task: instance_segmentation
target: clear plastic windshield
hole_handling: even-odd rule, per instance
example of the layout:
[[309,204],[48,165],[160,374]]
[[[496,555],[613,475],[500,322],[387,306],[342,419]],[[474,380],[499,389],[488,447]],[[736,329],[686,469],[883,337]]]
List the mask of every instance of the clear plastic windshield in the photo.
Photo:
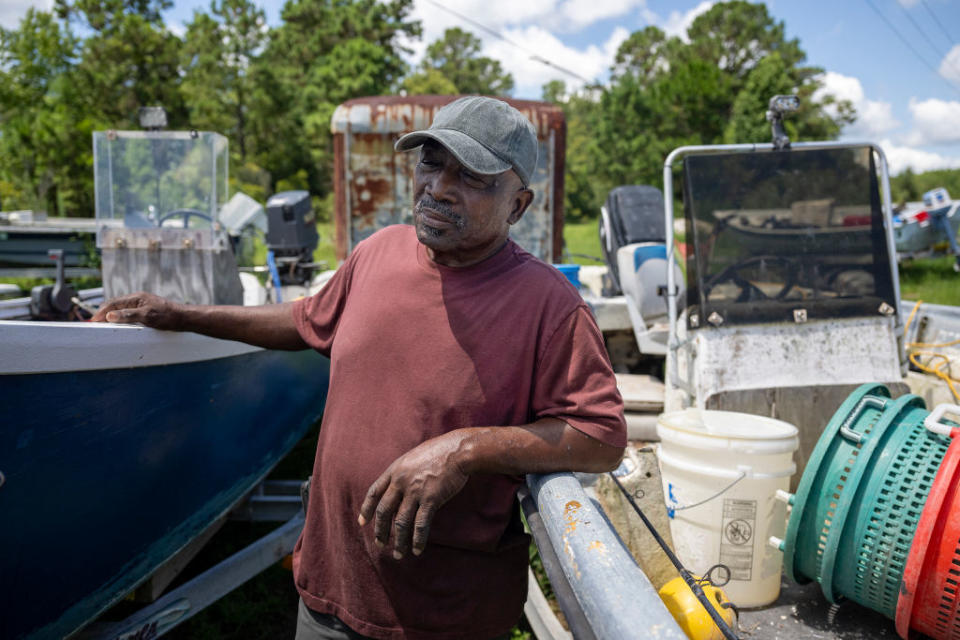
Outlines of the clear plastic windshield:
[[869,147],[691,156],[684,161],[684,194],[687,228],[688,317],[692,326],[708,323],[715,325],[876,314],[895,305],[889,258],[873,154]]
[[[228,198],[227,174],[228,150],[227,140],[219,134],[208,132],[164,132],[108,131],[94,133],[94,165],[96,204],[96,216],[101,230],[106,226],[133,228],[169,227],[194,229],[209,228],[217,221],[218,213]],[[101,232],[98,236],[98,246],[102,241]]]

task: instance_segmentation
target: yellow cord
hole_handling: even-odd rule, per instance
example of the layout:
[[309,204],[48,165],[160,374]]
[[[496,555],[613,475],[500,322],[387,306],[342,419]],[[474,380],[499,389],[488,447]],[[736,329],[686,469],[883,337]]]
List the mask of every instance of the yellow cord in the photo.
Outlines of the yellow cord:
[[908,317],[907,321],[904,328],[904,339],[908,335],[908,331],[914,317],[917,312],[923,301],[919,299],[914,306],[911,312]]
[[[960,393],[954,385],[954,381],[960,382],[960,380],[953,378],[942,369],[950,365],[950,360],[945,355],[929,352],[914,352],[909,354],[910,362],[923,371],[934,375],[943,380],[947,385],[953,395],[955,400],[960,404]],[[922,355],[929,356],[928,364],[932,365],[933,361],[937,359],[941,360],[940,364],[935,367],[926,365],[921,363],[917,357]]]
[[[954,382],[960,382],[960,379],[954,378],[944,371],[945,367],[949,368],[951,363],[950,359],[942,354],[926,351],[911,351],[908,356],[911,363],[922,371],[932,374],[943,380],[947,385],[957,402],[960,403],[960,393],[954,385]],[[960,339],[942,343],[923,343],[913,342],[906,345],[906,349],[926,349],[947,347],[960,344]],[[904,328],[904,338],[908,335],[909,328],[923,300],[918,300],[910,313]],[[920,363],[919,356],[929,356],[927,364]],[[934,368],[933,363],[936,359],[941,362]]]

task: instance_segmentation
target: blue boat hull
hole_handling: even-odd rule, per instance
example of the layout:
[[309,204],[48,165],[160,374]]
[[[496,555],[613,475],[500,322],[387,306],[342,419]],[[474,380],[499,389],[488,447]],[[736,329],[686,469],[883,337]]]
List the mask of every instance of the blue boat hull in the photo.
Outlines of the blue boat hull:
[[192,363],[109,370],[0,376],[0,470],[6,477],[0,492],[0,629],[1,638],[60,638],[78,628],[119,599],[243,497],[304,434],[321,413],[329,379],[329,361],[315,352],[258,351]]

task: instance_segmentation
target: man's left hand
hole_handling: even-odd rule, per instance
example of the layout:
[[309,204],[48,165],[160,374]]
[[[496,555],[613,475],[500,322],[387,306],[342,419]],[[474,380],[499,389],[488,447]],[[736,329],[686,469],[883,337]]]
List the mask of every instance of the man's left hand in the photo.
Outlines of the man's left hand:
[[375,540],[379,546],[385,546],[392,534],[395,559],[401,559],[411,548],[414,555],[420,555],[425,548],[432,520],[437,510],[463,488],[468,478],[458,461],[462,442],[457,431],[452,431],[423,443],[395,460],[370,487],[361,508],[358,520],[361,526],[373,519]]

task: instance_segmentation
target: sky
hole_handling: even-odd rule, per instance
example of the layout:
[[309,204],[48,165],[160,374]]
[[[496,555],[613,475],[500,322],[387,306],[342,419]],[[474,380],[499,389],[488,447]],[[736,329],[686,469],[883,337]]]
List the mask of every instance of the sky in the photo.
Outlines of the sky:
[[[844,129],[841,139],[880,142],[894,175],[908,167],[918,171],[960,167],[960,2],[956,0],[769,0],[767,9],[776,20],[785,22],[787,38],[798,38],[810,65],[823,68],[825,90],[853,103],[859,116],[856,123]],[[584,82],[555,68],[560,66],[587,80],[604,82],[619,44],[633,32],[651,24],[682,38],[692,20],[718,2],[715,0],[460,0],[415,0],[414,18],[423,22],[423,40],[407,43],[414,52],[410,61],[416,63],[429,43],[442,36],[445,29],[459,25],[483,40],[483,54],[497,59],[515,78],[514,98],[540,99],[542,85],[553,79],[563,79],[573,89]],[[207,9],[210,0],[174,0],[174,6],[164,14],[172,31],[182,34],[195,9]],[[14,27],[29,6],[48,9],[53,0],[0,0],[0,26]],[[280,24],[280,0],[259,0],[271,25]]]

